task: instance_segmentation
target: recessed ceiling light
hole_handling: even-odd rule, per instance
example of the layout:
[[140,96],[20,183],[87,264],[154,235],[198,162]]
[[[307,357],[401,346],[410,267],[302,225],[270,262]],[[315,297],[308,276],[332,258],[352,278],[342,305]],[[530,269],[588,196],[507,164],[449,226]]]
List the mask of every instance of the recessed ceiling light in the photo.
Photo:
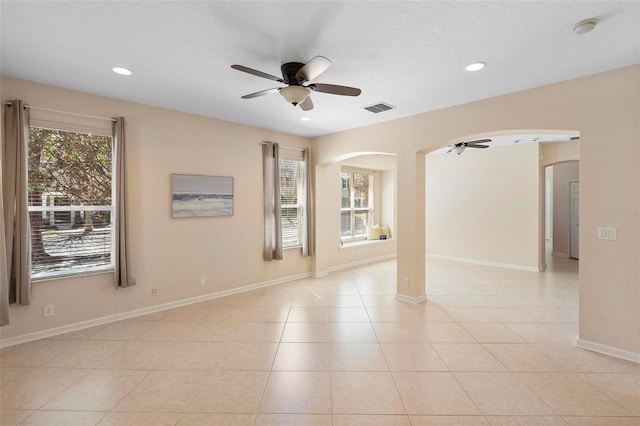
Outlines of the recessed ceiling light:
[[573,29],[574,33],[578,35],[586,33],[592,31],[595,27],[597,23],[597,19],[591,18],[592,19],[587,19],[579,22],[575,25]]
[[309,117],[301,117],[300,120],[305,121],[311,121],[311,118]]
[[483,69],[486,65],[486,63],[482,62],[475,62],[466,66],[465,69],[467,71],[474,72],[472,71],[477,71]]
[[113,67],[112,70],[114,72],[121,75],[125,75],[127,76],[132,74],[132,70],[131,72],[129,69],[122,67]]

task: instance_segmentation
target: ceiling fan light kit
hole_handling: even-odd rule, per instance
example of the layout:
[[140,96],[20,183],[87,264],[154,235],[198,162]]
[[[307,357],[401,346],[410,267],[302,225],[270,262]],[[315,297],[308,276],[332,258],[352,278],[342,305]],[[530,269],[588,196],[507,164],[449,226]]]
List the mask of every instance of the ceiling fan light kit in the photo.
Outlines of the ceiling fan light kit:
[[455,146],[450,150],[453,152],[458,155],[459,155],[467,148],[464,146]]
[[242,65],[232,65],[231,68],[260,77],[286,84],[285,87],[274,88],[261,91],[242,96],[243,99],[250,99],[278,92],[284,97],[287,102],[295,106],[299,106],[302,110],[307,111],[313,109],[314,105],[309,95],[311,91],[346,96],[357,96],[361,93],[360,89],[351,87],[328,84],[315,83],[306,85],[304,84],[316,78],[326,70],[331,64],[330,60],[322,56],[316,56],[305,64],[297,62],[289,62],[282,65],[281,68],[282,78],[277,77]]
[[310,90],[304,87],[300,86],[286,86],[288,87],[281,88],[279,92],[285,99],[289,103],[291,103],[294,107],[303,102],[310,94]]

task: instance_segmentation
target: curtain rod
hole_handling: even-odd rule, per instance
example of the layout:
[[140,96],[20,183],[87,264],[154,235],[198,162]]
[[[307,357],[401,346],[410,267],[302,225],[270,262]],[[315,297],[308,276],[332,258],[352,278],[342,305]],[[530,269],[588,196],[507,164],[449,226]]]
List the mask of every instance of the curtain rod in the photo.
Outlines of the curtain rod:
[[[115,122],[116,120],[112,118],[109,118],[89,115],[69,112],[38,107],[33,106],[25,104],[24,107],[36,110],[46,111],[51,112],[71,115],[88,118],[104,120]],[[11,106],[13,103],[6,101],[2,103],[5,105]]]
[[[278,145],[282,148],[292,150],[297,150],[302,152],[306,149],[303,148],[293,147],[284,146],[282,145]],[[270,143],[266,142],[262,142],[261,145],[267,145]]]

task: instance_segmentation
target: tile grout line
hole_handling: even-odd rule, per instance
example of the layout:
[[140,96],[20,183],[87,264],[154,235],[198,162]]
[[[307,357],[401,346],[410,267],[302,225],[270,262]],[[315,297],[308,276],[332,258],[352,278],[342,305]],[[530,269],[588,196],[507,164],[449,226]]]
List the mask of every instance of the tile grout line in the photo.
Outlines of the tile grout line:
[[269,370],[267,376],[260,400],[257,407],[253,423],[254,426],[258,423],[258,416],[260,415],[262,406],[271,377],[276,360],[279,352],[282,339],[284,335],[295,297],[295,294],[291,299],[288,310],[280,336],[279,341],[278,339],[276,350]]

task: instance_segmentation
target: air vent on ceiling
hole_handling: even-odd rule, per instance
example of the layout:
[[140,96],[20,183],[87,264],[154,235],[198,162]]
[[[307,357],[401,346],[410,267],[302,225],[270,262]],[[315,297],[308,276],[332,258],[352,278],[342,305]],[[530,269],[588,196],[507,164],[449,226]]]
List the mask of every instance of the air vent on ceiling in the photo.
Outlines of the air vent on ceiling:
[[376,114],[382,112],[390,110],[395,108],[395,107],[385,103],[381,102],[367,107],[364,107],[364,109]]

